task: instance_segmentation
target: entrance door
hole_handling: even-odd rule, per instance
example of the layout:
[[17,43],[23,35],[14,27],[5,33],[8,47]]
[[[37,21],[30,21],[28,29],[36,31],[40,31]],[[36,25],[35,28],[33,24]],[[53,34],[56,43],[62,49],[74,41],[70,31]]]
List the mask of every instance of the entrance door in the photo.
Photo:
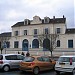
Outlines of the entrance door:
[[43,49],[44,51],[48,51],[50,48],[50,40],[48,39],[44,39],[43,44]]
[[22,50],[24,51],[28,51],[28,40],[26,39],[24,39],[22,43]]

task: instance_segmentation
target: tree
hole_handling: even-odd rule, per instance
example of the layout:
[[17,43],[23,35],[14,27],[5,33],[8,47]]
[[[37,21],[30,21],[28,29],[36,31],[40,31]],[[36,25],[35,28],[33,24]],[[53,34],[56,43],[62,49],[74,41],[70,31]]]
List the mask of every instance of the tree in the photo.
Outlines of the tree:
[[1,52],[2,55],[3,48],[0,48]]
[[45,39],[49,39],[50,41],[50,46],[45,49],[48,49],[51,53],[51,57],[54,55],[52,53],[53,51],[56,47],[56,40],[58,36],[58,34],[40,34],[42,35],[38,35],[38,39],[41,47],[43,47],[43,40]]
[[[0,38],[1,48],[0,49],[2,54],[2,50],[4,49],[4,45],[3,47],[5,41],[6,44],[6,40],[7,42],[10,38],[10,36],[6,35],[5,36],[3,32],[1,35],[0,33]],[[5,48],[5,54],[6,52],[6,46]]]

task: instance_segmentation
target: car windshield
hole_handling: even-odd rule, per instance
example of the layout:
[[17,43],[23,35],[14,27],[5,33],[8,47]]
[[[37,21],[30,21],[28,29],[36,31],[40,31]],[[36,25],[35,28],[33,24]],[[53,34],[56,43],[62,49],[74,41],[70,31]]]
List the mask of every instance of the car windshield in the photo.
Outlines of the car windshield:
[[57,60],[60,62],[69,62],[70,60],[70,58],[68,57],[61,57]]
[[26,62],[30,62],[34,61],[34,58],[32,57],[25,57],[23,61]]

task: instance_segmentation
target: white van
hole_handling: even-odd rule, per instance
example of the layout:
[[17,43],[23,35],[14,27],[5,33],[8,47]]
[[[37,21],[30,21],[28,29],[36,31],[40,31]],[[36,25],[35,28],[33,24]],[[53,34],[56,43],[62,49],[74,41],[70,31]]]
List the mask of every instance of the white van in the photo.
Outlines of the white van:
[[61,73],[59,72],[70,72],[72,74],[70,75],[75,75],[75,56],[71,55],[67,55],[69,56],[60,56],[58,60],[57,62],[56,60],[55,70],[58,75]]

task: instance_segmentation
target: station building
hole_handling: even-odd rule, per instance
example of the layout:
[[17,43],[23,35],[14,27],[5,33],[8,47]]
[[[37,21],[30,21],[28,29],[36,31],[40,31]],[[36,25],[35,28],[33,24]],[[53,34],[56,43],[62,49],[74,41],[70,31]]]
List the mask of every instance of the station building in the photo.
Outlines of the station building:
[[[50,54],[50,50],[49,52],[48,48],[51,47],[51,41],[53,45],[53,55],[71,54],[75,54],[75,28],[67,28],[66,16],[65,18],[64,14],[62,18],[56,18],[54,15],[53,18],[47,17],[47,16],[42,19],[38,16],[34,16],[32,20],[28,19],[24,19],[24,21],[18,22],[16,24],[12,25],[12,31],[11,33],[7,33],[7,35],[8,35],[6,39],[3,40],[6,42],[7,46],[6,50],[8,54],[9,52],[11,53],[20,51],[18,52],[23,52],[21,51],[25,52],[29,51],[32,54],[46,54],[46,55]],[[0,38],[4,37],[3,36],[3,32],[1,35],[0,33]],[[1,39],[0,46],[1,47],[3,42]],[[51,37],[55,37],[54,38],[52,41]]]

